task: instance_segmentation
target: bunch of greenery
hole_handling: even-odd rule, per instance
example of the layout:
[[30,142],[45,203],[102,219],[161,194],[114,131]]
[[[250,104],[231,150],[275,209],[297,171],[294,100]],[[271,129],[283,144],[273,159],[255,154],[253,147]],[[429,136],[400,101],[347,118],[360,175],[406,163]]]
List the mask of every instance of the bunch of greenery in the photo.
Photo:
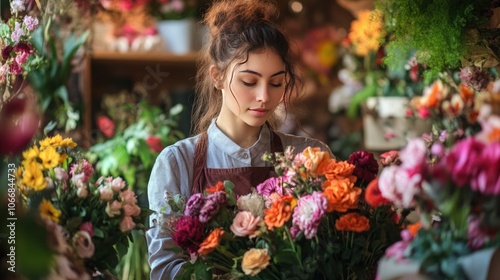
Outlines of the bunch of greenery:
[[492,1],[486,0],[463,1],[459,0],[378,0],[375,5],[382,10],[385,16],[385,27],[393,36],[387,46],[388,54],[385,61],[390,68],[394,68],[406,62],[406,58],[410,52],[417,49],[417,58],[419,62],[424,63],[429,67],[425,74],[426,78],[432,78],[438,73],[446,70],[461,67],[463,63],[479,66],[498,63],[498,48],[494,51],[495,38],[500,34],[498,30],[487,28],[488,19],[487,15],[490,10]]

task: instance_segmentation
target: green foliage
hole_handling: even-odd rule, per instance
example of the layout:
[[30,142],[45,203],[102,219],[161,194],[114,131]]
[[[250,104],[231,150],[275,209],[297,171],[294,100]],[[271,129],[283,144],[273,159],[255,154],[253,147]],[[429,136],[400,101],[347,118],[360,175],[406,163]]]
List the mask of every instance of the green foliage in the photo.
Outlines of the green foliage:
[[417,57],[419,61],[428,65],[427,77],[431,77],[447,69],[460,67],[461,61],[470,51],[475,39],[470,35],[469,30],[482,26],[488,19],[482,15],[489,6],[490,1],[485,0],[473,1],[451,0],[378,0],[376,4],[383,11],[386,21],[385,28],[393,35],[387,46],[388,52],[386,62],[390,68],[398,67],[402,61],[406,61],[409,53],[413,50],[417,50]]

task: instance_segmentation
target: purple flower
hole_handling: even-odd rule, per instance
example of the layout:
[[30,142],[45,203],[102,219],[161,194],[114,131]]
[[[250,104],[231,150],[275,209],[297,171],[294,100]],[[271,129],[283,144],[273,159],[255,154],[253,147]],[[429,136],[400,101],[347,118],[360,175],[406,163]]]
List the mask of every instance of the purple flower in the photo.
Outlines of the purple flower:
[[493,142],[485,147],[482,151],[481,156],[478,162],[474,162],[477,166],[477,174],[472,176],[471,189],[478,191],[484,194],[488,194],[497,195],[500,193],[500,174],[499,170],[500,162],[500,142]]
[[260,184],[256,187],[257,189],[258,194],[265,196],[269,196],[273,193],[277,191],[278,187],[278,182],[277,178],[273,177],[271,177]]
[[25,35],[25,33],[23,29],[21,27],[19,23],[20,22],[15,22],[15,26],[14,30],[11,35],[11,40],[17,43],[20,41],[21,37]]
[[199,193],[192,195],[189,199],[186,204],[186,207],[184,211],[184,215],[187,216],[191,217],[198,216],[203,205],[205,201],[204,197],[202,193]]
[[469,137],[455,144],[451,149],[449,153],[445,158],[445,162],[448,169],[450,171],[452,180],[459,186],[463,186],[471,182],[471,180],[477,176],[478,165],[482,160],[482,151],[485,145],[473,138]]
[[221,191],[213,193],[205,198],[205,201],[200,211],[199,218],[200,222],[205,223],[206,223],[212,219],[218,212],[220,208],[223,204],[227,202],[227,198],[225,192]]
[[36,29],[38,25],[38,19],[31,16],[25,16],[23,21],[26,26],[27,30],[32,31]]
[[312,239],[316,235],[317,229],[321,221],[325,214],[327,207],[327,199],[323,196],[321,192],[316,191],[310,195],[304,196],[299,199],[297,207],[294,210],[292,223],[293,227],[297,228],[304,233],[306,239]]
[[11,13],[13,14],[17,14],[17,13],[25,10],[25,4],[23,0],[12,0],[10,4],[11,9]]
[[352,164],[356,167],[353,173],[358,179],[358,182],[362,180],[366,187],[366,185],[374,179],[375,179],[378,173],[379,167],[377,162],[374,157],[372,153],[364,151],[359,151],[352,153],[349,157],[348,163]]

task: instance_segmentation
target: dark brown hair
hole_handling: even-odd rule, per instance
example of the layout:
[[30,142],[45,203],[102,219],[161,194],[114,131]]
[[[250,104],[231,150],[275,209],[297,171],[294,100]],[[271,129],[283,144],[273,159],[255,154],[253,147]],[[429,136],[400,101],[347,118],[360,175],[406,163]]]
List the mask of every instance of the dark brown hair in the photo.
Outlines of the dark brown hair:
[[[301,81],[292,62],[290,43],[276,23],[279,13],[274,2],[263,0],[222,0],[214,2],[204,16],[203,22],[208,28],[210,36],[198,64],[196,94],[192,122],[192,132],[196,134],[206,131],[212,119],[218,115],[222,104],[222,96],[214,86],[214,82],[209,72],[212,65],[216,66],[222,75],[226,74],[231,63],[236,60],[242,60],[243,64],[248,58],[249,53],[262,51],[268,48],[276,52],[282,59],[285,65],[286,79],[284,103],[286,109],[290,102],[291,95],[300,91]],[[278,121],[274,117],[272,121]]]

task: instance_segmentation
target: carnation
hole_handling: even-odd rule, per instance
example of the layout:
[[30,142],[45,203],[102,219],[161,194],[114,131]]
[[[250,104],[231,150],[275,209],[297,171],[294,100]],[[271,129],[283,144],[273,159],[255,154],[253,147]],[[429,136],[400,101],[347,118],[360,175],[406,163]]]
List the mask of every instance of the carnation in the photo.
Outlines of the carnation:
[[327,199],[323,196],[321,192],[316,191],[313,194],[302,197],[300,199],[297,206],[294,210],[293,217],[293,226],[303,231],[306,238],[309,239],[313,238],[316,234],[318,227],[327,210]]
[[358,178],[358,182],[362,182],[366,185],[374,179],[375,179],[378,173],[379,166],[372,153],[364,151],[359,151],[352,153],[349,157],[348,163],[355,165],[355,168],[353,174]]
[[204,204],[200,211],[199,218],[202,223],[206,223],[214,217],[218,212],[221,206],[227,202],[227,198],[225,192],[220,191],[212,194],[206,197]]
[[199,245],[203,240],[203,232],[205,228],[203,223],[196,217],[189,217],[183,216],[176,221],[174,231],[172,235],[172,238],[175,243],[182,248],[187,249],[190,253],[194,253],[198,251]]
[[200,211],[204,204],[205,200],[202,193],[199,193],[192,195],[189,199],[186,204],[186,207],[184,211],[184,215],[192,217],[197,216],[199,215]]

